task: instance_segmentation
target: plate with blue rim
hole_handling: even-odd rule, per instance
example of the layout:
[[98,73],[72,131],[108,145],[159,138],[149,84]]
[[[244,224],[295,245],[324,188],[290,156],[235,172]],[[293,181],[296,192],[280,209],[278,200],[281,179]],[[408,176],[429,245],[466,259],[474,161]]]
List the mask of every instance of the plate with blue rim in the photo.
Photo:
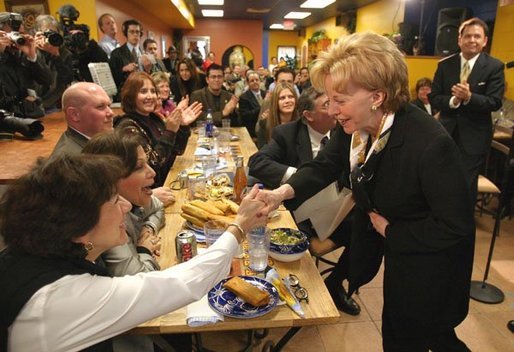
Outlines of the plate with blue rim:
[[196,238],[197,242],[201,243],[205,243],[205,238],[204,229],[197,226],[188,221],[186,221],[185,224],[186,227],[193,231],[194,234]]
[[227,289],[223,287],[224,283],[231,278],[223,279],[210,290],[207,296],[209,304],[214,311],[228,317],[243,319],[248,319],[258,317],[266,314],[273,310],[279,301],[279,297],[277,289],[272,284],[265,280],[257,277],[249,276],[239,276],[240,278],[262,290],[268,292],[270,296],[270,301],[268,304],[258,307],[256,307],[246,302]]

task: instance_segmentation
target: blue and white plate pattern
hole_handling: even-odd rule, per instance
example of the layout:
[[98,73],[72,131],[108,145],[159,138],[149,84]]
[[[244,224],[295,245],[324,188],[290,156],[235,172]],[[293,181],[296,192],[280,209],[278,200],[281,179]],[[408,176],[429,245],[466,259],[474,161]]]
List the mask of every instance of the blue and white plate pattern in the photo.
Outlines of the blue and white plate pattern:
[[289,236],[293,236],[297,237],[301,240],[299,243],[292,245],[283,244],[275,243],[271,240],[270,247],[270,251],[275,253],[282,254],[295,254],[304,252],[308,249],[309,245],[309,241],[306,235],[302,232],[298,230],[289,228],[277,228],[270,231],[284,231]]
[[263,279],[251,276],[239,276],[244,280],[261,289],[267,291],[270,295],[270,300],[269,304],[263,306],[257,307],[247,303],[230,291],[223,287],[223,284],[231,278],[228,278],[221,281],[210,290],[208,294],[208,302],[212,309],[225,316],[235,318],[246,319],[258,317],[268,313],[276,306],[279,301],[279,297],[277,289],[270,283]]

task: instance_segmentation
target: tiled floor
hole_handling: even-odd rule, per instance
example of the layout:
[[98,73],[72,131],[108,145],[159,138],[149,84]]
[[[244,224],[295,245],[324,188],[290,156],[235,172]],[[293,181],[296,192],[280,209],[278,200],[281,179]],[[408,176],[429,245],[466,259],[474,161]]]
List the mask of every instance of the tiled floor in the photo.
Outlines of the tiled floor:
[[[514,219],[504,219],[501,225],[501,233],[496,243],[488,281],[500,288],[505,294],[505,300],[502,304],[488,305],[471,300],[470,312],[464,322],[457,327],[457,334],[472,351],[495,352],[514,351],[514,335],[506,327],[506,323],[514,318]],[[381,351],[381,339],[382,271],[372,282],[361,288],[357,299],[363,310],[357,318],[342,313],[338,324],[302,328],[282,351],[322,352],[349,351],[354,352]],[[476,217],[477,233],[473,279],[478,280],[482,279],[485,267],[491,236],[493,221],[491,216]],[[224,334],[214,333],[202,334],[204,346],[211,350],[228,352],[237,351],[244,347],[246,334],[238,331]],[[268,337],[275,341],[286,332],[286,329],[272,329]],[[253,347],[253,351],[261,351],[262,343]]]

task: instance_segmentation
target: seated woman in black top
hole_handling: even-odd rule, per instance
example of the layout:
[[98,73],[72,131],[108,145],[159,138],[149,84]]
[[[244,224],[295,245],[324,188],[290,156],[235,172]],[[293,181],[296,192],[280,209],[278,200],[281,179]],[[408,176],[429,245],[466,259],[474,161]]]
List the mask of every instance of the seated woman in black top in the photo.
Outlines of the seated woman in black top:
[[168,187],[162,188],[169,170],[175,159],[176,155],[180,155],[184,152],[190,133],[189,125],[201,114],[201,106],[194,109],[175,109],[163,119],[154,112],[160,101],[157,96],[157,89],[150,75],[143,72],[135,72],[129,76],[121,91],[122,108],[126,115],[115,118],[114,127],[124,133],[134,133],[139,135],[144,142],[143,146],[149,163],[156,173],[154,187],[161,187],[154,190],[154,195],[158,197],[165,205],[170,203],[171,192]]

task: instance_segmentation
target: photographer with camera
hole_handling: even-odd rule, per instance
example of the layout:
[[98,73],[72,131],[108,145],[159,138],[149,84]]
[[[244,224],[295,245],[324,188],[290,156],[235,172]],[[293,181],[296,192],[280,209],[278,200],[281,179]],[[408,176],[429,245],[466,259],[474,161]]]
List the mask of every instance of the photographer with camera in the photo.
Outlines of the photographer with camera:
[[64,41],[63,37],[59,32],[57,20],[53,16],[47,15],[40,15],[36,18],[35,27],[36,32],[35,39],[39,54],[50,68],[53,76],[53,81],[51,85],[42,87],[42,97],[43,105],[46,111],[58,109],[61,105],[61,97],[63,92],[73,80],[73,71],[72,67],[73,63],[72,53],[63,45]]
[[20,32],[23,20],[21,15],[16,13],[0,12],[0,87],[1,93],[0,108],[13,112],[18,116],[22,117],[37,118],[44,116],[44,110],[41,104],[41,101],[36,92],[37,84],[48,86],[52,84],[52,75],[49,68],[37,54],[36,44],[35,39],[31,36]]
[[73,5],[63,5],[58,10],[60,25],[64,35],[64,45],[72,52],[73,61],[74,79],[77,81],[85,81],[94,82],[88,67],[88,63],[103,62],[108,62],[107,55],[94,39],[89,39],[89,27],[84,24],[76,24],[75,22],[81,14]]

